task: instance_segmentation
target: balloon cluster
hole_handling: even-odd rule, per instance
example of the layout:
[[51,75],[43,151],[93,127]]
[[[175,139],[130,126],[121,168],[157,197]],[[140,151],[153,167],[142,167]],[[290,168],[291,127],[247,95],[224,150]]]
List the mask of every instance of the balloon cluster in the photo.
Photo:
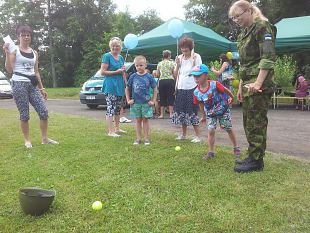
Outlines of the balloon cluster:
[[228,52],[227,51],[226,56],[229,60],[235,59],[233,60],[238,60],[239,58],[239,53],[237,52]]

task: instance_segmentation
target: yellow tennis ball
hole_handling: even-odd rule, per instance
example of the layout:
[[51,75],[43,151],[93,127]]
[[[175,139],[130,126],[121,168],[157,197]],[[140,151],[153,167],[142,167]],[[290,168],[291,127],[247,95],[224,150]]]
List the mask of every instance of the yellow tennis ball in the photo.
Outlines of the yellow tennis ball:
[[175,149],[175,151],[180,151],[181,149],[181,147],[180,146],[176,146]]
[[103,205],[102,206],[102,202],[100,201],[95,201],[92,205],[92,209],[95,210],[101,210]]

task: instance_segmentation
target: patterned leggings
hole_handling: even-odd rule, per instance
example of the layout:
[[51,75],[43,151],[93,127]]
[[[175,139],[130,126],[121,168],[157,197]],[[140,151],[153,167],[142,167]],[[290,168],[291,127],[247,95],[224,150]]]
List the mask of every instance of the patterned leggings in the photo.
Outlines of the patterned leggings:
[[106,94],[105,96],[107,104],[107,107],[106,116],[111,117],[116,115],[120,115],[120,110],[122,106],[123,102],[123,98],[122,96],[118,96],[111,94]]
[[17,107],[20,114],[20,120],[23,121],[27,121],[30,119],[29,112],[29,103],[33,106],[36,112],[38,113],[40,120],[46,120],[48,117],[48,111],[46,106],[45,105],[43,97],[38,89],[33,86],[30,82],[16,81],[12,81],[12,91],[13,97]]

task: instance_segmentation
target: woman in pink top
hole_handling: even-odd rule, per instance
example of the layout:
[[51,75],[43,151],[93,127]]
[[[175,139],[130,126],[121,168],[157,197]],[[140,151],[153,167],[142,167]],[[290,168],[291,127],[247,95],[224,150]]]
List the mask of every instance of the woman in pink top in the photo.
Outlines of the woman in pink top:
[[[308,83],[306,79],[305,80],[304,76],[299,76],[297,80],[296,90],[295,97],[297,97],[302,98],[307,96],[308,92]],[[295,99],[296,109],[298,109],[298,101],[296,100]],[[305,99],[301,100],[305,103],[302,103],[305,105],[306,100]]]

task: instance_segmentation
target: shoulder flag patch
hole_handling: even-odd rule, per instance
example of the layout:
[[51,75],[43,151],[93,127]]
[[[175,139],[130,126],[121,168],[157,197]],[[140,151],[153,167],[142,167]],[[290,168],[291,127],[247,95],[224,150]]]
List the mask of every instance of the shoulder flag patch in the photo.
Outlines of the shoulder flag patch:
[[264,36],[264,40],[272,40],[272,34],[265,34]]

